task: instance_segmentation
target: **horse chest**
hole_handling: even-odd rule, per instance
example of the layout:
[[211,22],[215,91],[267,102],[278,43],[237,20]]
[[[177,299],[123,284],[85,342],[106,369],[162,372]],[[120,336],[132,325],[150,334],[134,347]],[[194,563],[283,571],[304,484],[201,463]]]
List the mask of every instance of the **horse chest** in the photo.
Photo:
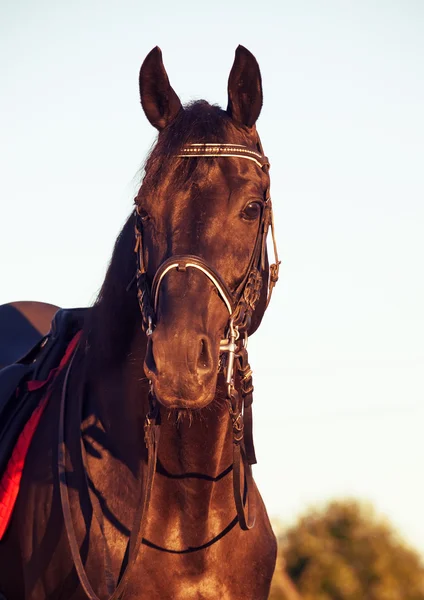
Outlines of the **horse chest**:
[[145,600],[153,598],[164,600],[228,600],[264,600],[268,598],[270,582],[273,574],[276,550],[275,538],[268,523],[260,523],[253,531],[243,532],[237,526],[208,548],[182,554],[176,554],[143,546],[137,564],[137,574],[132,578],[128,596],[136,600]]
[[[138,585],[137,589],[129,590],[129,596],[139,600],[145,600],[152,598],[161,598],[161,600],[216,600],[217,597],[223,600],[234,600],[240,596],[226,583],[221,580],[221,578],[215,575],[205,573],[204,575],[193,577],[184,577],[176,576],[174,581],[167,580],[165,586],[163,581],[161,585]],[[174,573],[177,575],[178,571]]]

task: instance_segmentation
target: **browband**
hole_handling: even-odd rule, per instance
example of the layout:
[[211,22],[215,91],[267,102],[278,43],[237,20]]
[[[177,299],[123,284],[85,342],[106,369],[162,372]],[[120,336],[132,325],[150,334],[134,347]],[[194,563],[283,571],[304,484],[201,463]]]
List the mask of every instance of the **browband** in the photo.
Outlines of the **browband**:
[[268,158],[260,153],[253,150],[244,145],[225,143],[194,143],[183,146],[177,156],[186,158],[195,157],[235,157],[244,158],[253,161],[261,168],[270,165]]

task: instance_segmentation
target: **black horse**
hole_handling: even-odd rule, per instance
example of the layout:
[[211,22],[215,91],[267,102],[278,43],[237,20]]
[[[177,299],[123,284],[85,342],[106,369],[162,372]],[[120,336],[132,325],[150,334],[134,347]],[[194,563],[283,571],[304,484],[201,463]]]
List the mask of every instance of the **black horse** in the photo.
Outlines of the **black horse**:
[[276,559],[276,543],[263,502],[251,477],[250,466],[255,460],[251,431],[252,374],[247,360],[246,339],[260,324],[278,273],[278,262],[269,271],[265,239],[272,222],[268,164],[255,127],[263,103],[259,66],[251,53],[239,45],[229,79],[227,111],[201,100],[184,107],[169,83],[159,48],[151,50],[140,70],[141,103],[148,119],[159,131],[158,140],[146,162],[144,180],[135,202],[135,208],[117,239],[111,262],[97,301],[88,313],[75,350],[55,381],[29,451],[13,516],[0,547],[0,590],[8,600],[111,598],[178,600],[237,599],[266,600]]

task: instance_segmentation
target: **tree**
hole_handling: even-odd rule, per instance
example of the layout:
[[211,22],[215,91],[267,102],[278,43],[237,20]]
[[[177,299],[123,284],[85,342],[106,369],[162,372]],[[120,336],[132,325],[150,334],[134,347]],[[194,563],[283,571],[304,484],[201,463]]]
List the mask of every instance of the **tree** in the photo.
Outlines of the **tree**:
[[321,510],[315,510],[300,518],[299,522],[280,537],[280,565],[277,569],[276,578],[270,598],[277,600],[290,600],[281,587],[278,592],[277,581],[283,567],[298,590],[302,600],[424,600],[424,566],[418,554],[403,543],[389,524],[377,516],[369,506],[352,500],[331,503]]
[[288,575],[285,569],[284,560],[281,551],[277,558],[277,562],[270,593],[268,600],[303,600],[297,590],[293,582]]

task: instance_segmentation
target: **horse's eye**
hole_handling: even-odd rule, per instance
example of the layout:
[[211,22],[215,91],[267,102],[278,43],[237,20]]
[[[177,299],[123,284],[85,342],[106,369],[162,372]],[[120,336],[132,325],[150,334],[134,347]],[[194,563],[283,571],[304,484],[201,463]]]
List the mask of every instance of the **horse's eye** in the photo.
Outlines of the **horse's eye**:
[[149,220],[150,219],[150,215],[141,207],[138,207],[137,210],[139,216],[142,222],[145,222]]
[[261,214],[261,203],[256,201],[253,201],[248,203],[242,212],[242,216],[244,219],[252,221],[257,219]]

